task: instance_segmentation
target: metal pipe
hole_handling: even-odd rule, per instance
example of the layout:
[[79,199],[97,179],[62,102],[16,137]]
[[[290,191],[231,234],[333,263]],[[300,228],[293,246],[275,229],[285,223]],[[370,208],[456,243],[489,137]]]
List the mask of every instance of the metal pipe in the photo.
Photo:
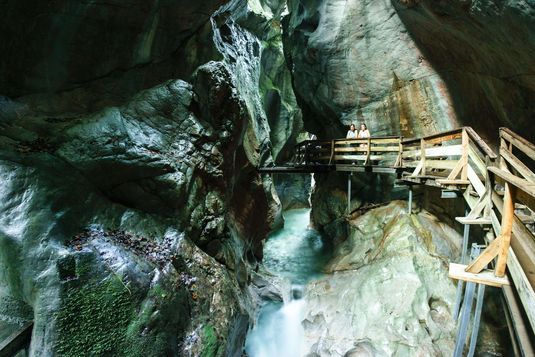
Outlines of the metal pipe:
[[478,284],[478,290],[474,318],[470,340],[470,345],[467,357],[473,357],[475,351],[477,340],[479,329],[480,322],[483,303],[484,300],[485,286],[484,284]]
[[461,313],[461,317],[459,327],[456,338],[456,344],[453,357],[462,357],[462,353],[464,349],[470,317],[475,289],[476,284],[472,282],[468,282],[466,285],[465,295],[464,296],[464,301]]
[[[467,282],[466,286],[460,322],[457,333],[456,340],[456,344],[453,357],[462,357],[467,335],[474,296],[476,283],[471,282]],[[480,248],[477,244],[473,244],[471,250],[471,258],[474,259],[478,256],[480,252]]]
[[348,184],[347,201],[347,214],[349,215],[351,212],[351,178],[352,174],[351,171],[348,175]]
[[[453,319],[456,320],[458,319],[460,308],[462,298],[462,294],[464,283],[461,279],[460,281],[459,279],[457,287],[455,303],[453,313]],[[469,238],[469,233],[470,225],[466,224],[465,223],[463,233],[463,238],[460,264],[466,264],[467,249]],[[465,213],[465,217],[470,213],[466,208]]]
[[412,213],[412,208],[413,194],[412,185],[409,185],[409,191],[408,208],[408,214],[411,215]]

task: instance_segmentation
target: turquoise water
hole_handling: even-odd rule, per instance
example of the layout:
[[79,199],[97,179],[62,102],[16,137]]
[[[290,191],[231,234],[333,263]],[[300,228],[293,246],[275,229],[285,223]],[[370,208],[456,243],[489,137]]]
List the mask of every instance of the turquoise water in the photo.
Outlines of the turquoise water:
[[267,240],[264,250],[264,264],[266,268],[275,274],[283,277],[289,280],[293,284],[301,285],[314,278],[322,274],[321,270],[330,256],[330,248],[325,245],[320,234],[315,230],[309,228],[310,218],[310,209],[297,209],[283,212],[285,223],[283,229],[271,233]]
[[298,209],[284,212],[285,225],[283,229],[274,232],[269,236],[264,249],[264,266],[273,273],[290,281],[292,288],[290,301],[283,303],[268,302],[261,309],[255,326],[248,334],[245,348],[248,357],[296,357],[301,355],[303,330],[301,323],[304,313],[304,302],[303,295],[304,285],[312,279],[321,276],[322,268],[331,255],[331,249],[323,243],[321,235],[316,231],[309,228],[310,209]]

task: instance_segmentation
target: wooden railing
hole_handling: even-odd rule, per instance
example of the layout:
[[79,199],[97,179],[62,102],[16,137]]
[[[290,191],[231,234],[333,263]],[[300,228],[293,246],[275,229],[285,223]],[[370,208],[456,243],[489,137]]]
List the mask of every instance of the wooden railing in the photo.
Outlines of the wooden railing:
[[379,166],[407,170],[412,169],[412,177],[420,177],[428,175],[440,178],[446,183],[453,180],[455,185],[463,182],[467,183],[468,175],[485,175],[485,167],[497,158],[490,148],[477,134],[471,127],[466,127],[415,139],[406,139],[396,136],[373,137],[364,139],[308,140],[296,145],[291,165],[314,167],[318,165],[340,165],[339,171],[344,171],[343,166],[349,165],[364,166]]

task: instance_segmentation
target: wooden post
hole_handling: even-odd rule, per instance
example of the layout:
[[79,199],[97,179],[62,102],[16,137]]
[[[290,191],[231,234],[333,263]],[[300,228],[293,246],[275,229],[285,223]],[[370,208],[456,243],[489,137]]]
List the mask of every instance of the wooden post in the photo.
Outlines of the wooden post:
[[469,144],[469,138],[468,134],[464,128],[463,127],[462,134],[462,159],[461,157],[462,163],[461,180],[467,180],[468,174],[468,166]]
[[[500,169],[508,171],[507,162],[506,164],[505,158],[501,155],[499,155],[499,167]],[[508,151],[507,143],[503,137],[501,137],[500,140],[500,149],[499,147],[500,152]]]
[[403,149],[402,136],[400,136],[399,139],[399,153],[398,158],[396,163],[396,167],[397,166],[401,168],[403,167]]
[[367,155],[365,163],[365,165],[370,165],[371,146],[371,139],[369,136],[367,139]]
[[500,237],[501,235],[501,241],[495,271],[495,275],[498,277],[502,277],[505,275],[505,271],[512,230],[514,215],[514,203],[516,188],[505,181],[505,192],[502,216]]
[[426,159],[426,145],[425,140],[423,137],[420,141],[421,155],[421,161],[422,165],[421,167],[421,171],[420,175],[424,176],[425,174],[426,176],[426,167],[425,163]]
[[330,145],[330,153],[329,162],[327,163],[331,164],[334,157],[334,140],[331,140]]

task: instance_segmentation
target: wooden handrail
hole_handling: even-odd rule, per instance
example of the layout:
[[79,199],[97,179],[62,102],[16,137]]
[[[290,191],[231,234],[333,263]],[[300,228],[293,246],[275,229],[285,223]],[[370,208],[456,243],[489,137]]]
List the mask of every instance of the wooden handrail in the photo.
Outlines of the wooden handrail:
[[468,126],[469,127],[465,127],[465,129],[469,136],[472,140],[482,152],[492,160],[496,160],[498,156],[495,153],[481,137],[477,133],[473,128]]
[[438,133],[422,137],[411,138],[403,139],[403,144],[415,143],[419,143],[421,139],[430,140],[437,138],[443,137],[450,135],[459,134],[462,132],[463,128],[458,128],[456,129],[455,129]]
[[535,160],[535,145],[519,135],[507,128],[501,126],[500,131],[500,137],[507,141],[517,148],[533,160]]

